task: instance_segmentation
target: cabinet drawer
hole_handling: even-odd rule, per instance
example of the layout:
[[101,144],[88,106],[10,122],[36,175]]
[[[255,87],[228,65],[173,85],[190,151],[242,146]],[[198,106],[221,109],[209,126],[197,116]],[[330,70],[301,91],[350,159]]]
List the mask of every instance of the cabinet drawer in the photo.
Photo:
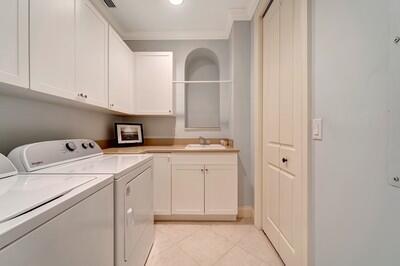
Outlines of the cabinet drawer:
[[184,153],[186,154],[180,153],[176,153],[171,155],[172,163],[173,164],[196,164],[219,165],[237,165],[237,154],[235,153],[189,153],[191,154]]

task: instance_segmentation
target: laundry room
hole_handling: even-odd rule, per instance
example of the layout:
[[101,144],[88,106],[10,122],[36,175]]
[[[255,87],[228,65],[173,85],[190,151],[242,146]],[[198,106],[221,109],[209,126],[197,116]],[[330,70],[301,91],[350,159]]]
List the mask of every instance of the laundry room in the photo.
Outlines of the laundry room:
[[395,204],[400,200],[400,151],[398,99],[400,95],[400,5],[397,0],[372,1],[280,0],[3,0],[0,12],[0,266],[188,266],[192,265],[351,266],[400,265],[396,250],[400,242],[395,229],[400,220]]

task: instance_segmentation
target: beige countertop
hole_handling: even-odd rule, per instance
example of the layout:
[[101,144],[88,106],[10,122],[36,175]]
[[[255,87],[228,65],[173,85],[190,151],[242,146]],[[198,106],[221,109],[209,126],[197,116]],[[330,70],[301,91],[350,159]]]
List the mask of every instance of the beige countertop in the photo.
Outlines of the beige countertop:
[[105,149],[102,151],[106,154],[133,154],[156,153],[173,153],[178,152],[193,153],[214,152],[218,153],[231,152],[239,152],[239,150],[234,148],[227,147],[226,149],[200,149],[202,150],[196,149],[185,149],[186,145],[168,145],[166,146],[147,146],[125,147],[117,147]]

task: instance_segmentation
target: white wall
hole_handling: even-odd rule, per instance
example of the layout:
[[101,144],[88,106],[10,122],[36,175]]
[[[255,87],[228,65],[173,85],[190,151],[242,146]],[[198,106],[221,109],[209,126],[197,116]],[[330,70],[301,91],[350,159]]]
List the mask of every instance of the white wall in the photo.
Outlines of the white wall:
[[239,162],[239,198],[242,205],[253,206],[254,200],[254,179],[252,167],[250,149],[251,151],[250,132],[251,123],[250,106],[251,101],[250,99],[251,89],[250,78],[251,62],[250,58],[251,54],[251,35],[250,22],[246,21],[234,22],[230,39],[231,63],[231,68],[233,80],[233,86],[231,132],[236,147],[240,149]]
[[26,98],[20,98],[12,96],[8,96],[0,94],[0,153],[7,155],[9,151],[17,146],[33,142],[51,140],[73,138],[88,138],[96,140],[104,140],[113,139],[114,133],[114,124],[119,118],[108,114],[79,109],[71,107],[48,103]]
[[391,266],[400,265],[399,249],[400,245],[400,190],[387,185],[387,166],[400,164],[398,160],[392,161],[387,157],[388,147],[398,144],[395,148],[399,159],[400,145],[400,135],[396,134],[394,142],[388,143],[389,125],[394,123],[398,133],[400,120],[400,108],[390,109],[389,105],[398,106],[400,99],[400,83],[398,77],[400,73],[400,45],[395,46],[393,40],[395,35],[400,35],[400,2],[396,0],[334,0],[312,0],[312,94],[313,116],[324,118],[323,141],[312,142],[312,217],[311,238],[314,250],[312,255],[313,265],[320,266]]

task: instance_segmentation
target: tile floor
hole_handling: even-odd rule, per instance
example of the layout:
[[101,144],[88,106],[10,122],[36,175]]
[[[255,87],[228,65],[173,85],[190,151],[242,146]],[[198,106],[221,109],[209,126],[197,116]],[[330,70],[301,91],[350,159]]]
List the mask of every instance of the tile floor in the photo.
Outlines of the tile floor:
[[278,266],[284,265],[266,237],[263,233],[250,224],[232,223],[159,223],[155,225],[156,230],[154,246],[146,264],[148,266],[185,266],[206,265],[249,266],[255,265]]

